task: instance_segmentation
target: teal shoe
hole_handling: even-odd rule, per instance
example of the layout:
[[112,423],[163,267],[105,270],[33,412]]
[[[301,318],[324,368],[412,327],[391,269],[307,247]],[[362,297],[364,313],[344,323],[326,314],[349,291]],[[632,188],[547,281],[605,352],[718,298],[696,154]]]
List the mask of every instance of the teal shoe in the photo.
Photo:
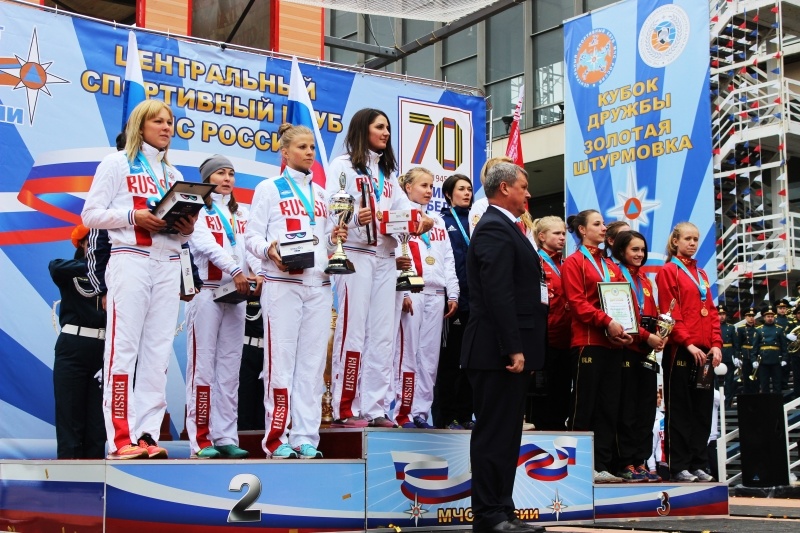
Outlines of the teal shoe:
[[213,446],[209,446],[202,449],[195,454],[192,455],[192,458],[203,459],[215,459],[221,457],[221,453]]
[[284,443],[279,446],[272,454],[270,457],[273,459],[297,459],[298,455],[296,451],[288,444]]
[[231,459],[243,459],[249,457],[249,452],[235,445],[231,445],[215,446],[215,450],[224,458]]
[[298,455],[300,459],[320,459],[323,457],[322,453],[318,451],[315,447],[309,444],[303,444],[294,450]]

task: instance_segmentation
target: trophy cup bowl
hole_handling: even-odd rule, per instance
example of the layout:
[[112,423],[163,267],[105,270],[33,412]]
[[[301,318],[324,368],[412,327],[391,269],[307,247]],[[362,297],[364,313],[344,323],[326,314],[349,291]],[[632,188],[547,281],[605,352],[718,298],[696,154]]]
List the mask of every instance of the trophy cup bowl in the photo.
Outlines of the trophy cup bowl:
[[[398,277],[396,285],[396,291],[408,291],[416,293],[421,291],[424,287],[424,282],[422,277],[418,275],[412,269],[402,270]],[[395,235],[401,244],[402,256],[409,258],[408,249],[408,243],[411,238],[410,233],[399,233]]]
[[[338,226],[342,227],[351,221],[355,208],[355,198],[346,192],[342,186],[342,189],[331,197],[329,203],[329,212],[338,217]],[[324,273],[331,274],[351,274],[355,272],[355,268],[346,255],[342,247],[342,243],[341,238],[337,236],[337,245],[335,251],[329,259],[329,261]]]
[[[665,314],[660,314],[655,321],[655,333],[663,339],[667,339],[675,325],[675,321],[668,312]],[[655,372],[659,372],[660,368],[656,356],[655,350],[651,350],[650,352],[641,363],[641,366],[646,369]]]

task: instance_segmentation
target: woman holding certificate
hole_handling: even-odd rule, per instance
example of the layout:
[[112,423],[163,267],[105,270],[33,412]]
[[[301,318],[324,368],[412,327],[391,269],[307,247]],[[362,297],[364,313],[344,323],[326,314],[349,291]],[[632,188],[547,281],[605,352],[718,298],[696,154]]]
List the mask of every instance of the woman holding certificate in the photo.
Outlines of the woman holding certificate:
[[322,378],[326,361],[328,336],[321,333],[329,329],[332,300],[329,277],[325,272],[328,262],[328,254],[334,250],[333,239],[338,235],[345,241],[348,232],[332,224],[327,215],[327,198],[323,189],[313,182],[310,170],[315,160],[314,134],[308,127],[283,124],[279,129],[282,156],[287,165],[279,176],[262,182],[256,187],[245,237],[247,250],[260,259],[265,282],[261,297],[261,305],[264,312],[264,396],[266,433],[261,445],[269,459],[297,458],[304,459],[322,458],[318,450],[323,386]]
[[544,369],[546,379],[545,396],[530,396],[532,421],[538,430],[563,431],[569,414],[570,393],[572,376],[570,357],[571,317],[561,278],[562,256],[566,240],[566,227],[563,220],[556,216],[547,216],[534,221],[539,254],[547,282],[549,306],[548,319],[548,341]]
[[243,236],[248,218],[246,209],[238,204],[233,193],[235,174],[232,162],[222,155],[215,155],[205,160],[198,168],[203,182],[217,185],[209,199],[211,204],[201,211],[190,246],[203,283],[203,290],[186,305],[187,343],[186,388],[186,427],[193,458],[206,459],[221,458],[238,459],[248,457],[248,452],[239,447],[237,423],[239,376],[245,321],[245,302],[227,303],[215,301],[213,290],[233,282],[237,292],[246,296],[250,291],[249,270],[260,271],[260,263],[245,251]]
[[699,244],[699,229],[689,221],[676,224],[669,238],[665,263],[656,277],[660,310],[668,310],[673,300],[675,304],[671,314],[675,322],[663,360],[665,391],[665,449],[672,482],[714,481],[704,470],[707,464],[707,443],[710,432],[713,406],[713,390],[699,388],[690,380],[691,368],[702,368],[710,356],[714,368],[720,363],[722,343],[718,314],[712,298],[708,277],[693,258]]
[[637,231],[621,231],[615,237],[612,253],[617,262],[621,273],[631,286],[639,329],[639,337],[636,341],[623,349],[622,358],[619,425],[617,429],[618,477],[628,481],[660,481],[659,477],[646,469],[646,462],[652,453],[652,430],[655,419],[655,412],[652,406],[656,403],[657,385],[657,372],[642,366],[643,357],[652,350],[659,351],[663,349],[664,339],[642,327],[642,316],[654,318],[659,315],[651,282],[641,270],[648,258],[646,238]]
[[[412,205],[400,189],[396,177],[397,164],[390,140],[390,124],[386,113],[376,109],[367,108],[357,111],[351,118],[345,140],[346,154],[336,158],[331,162],[327,179],[327,198],[341,189],[355,198],[356,208],[348,227],[352,230],[347,245],[343,247],[355,269],[354,273],[347,275],[335,275],[333,279],[338,302],[338,316],[335,328],[331,369],[334,419],[332,427],[396,427],[388,417],[385,399],[392,394],[392,360],[394,336],[398,326],[399,310],[395,302],[397,271],[395,252],[397,241],[393,235],[380,232],[381,220],[386,211],[411,209]],[[431,229],[433,221],[424,215],[419,234]]]
[[615,442],[619,407],[620,367],[622,359],[622,346],[629,345],[633,340],[621,323],[610,316],[601,305],[598,284],[624,281],[616,265],[606,257],[599,247],[604,241],[606,229],[601,214],[594,210],[586,210],[567,218],[568,230],[580,239],[579,251],[566,258],[561,269],[562,283],[572,318],[572,331],[571,350],[573,374],[573,395],[568,429],[574,431],[594,431],[594,483],[604,483],[622,481],[610,473]]
[[182,180],[182,175],[167,161],[167,151],[173,135],[173,112],[164,101],[149,99],[135,106],[127,123],[125,149],[106,156],[97,168],[81,214],[84,225],[89,228],[107,229],[112,248],[104,279],[108,289],[106,302],[107,320],[103,378],[103,409],[108,440],[108,459],[167,458],[167,451],[156,444],[166,409],[167,368],[171,355],[180,301],[180,249],[193,232],[197,215],[181,218],[174,226],[178,233],[161,233],[168,224],[152,213],[146,204],[160,199],[175,181]]
[[[444,220],[440,217],[434,217],[434,228],[424,234],[412,237],[407,244],[412,261],[411,269],[424,280],[424,287],[421,292],[404,294],[393,368],[395,396],[395,422],[402,428],[434,429],[428,422],[428,415],[433,398],[433,388],[436,378],[442,334],[443,321],[454,315],[458,309],[459,287],[455,269],[454,257]],[[433,195],[433,174],[423,167],[415,167],[399,178],[399,183],[411,202],[418,204],[423,211]]]

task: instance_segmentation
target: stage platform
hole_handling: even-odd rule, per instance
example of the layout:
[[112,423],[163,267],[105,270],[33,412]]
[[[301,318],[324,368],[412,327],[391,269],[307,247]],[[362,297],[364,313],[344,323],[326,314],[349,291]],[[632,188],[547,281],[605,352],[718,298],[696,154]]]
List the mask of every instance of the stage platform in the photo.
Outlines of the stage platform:
[[[0,461],[0,531],[69,533],[112,532],[116,533],[167,532],[224,532],[256,527],[269,532],[358,531],[400,527],[404,530],[463,529],[471,524],[470,492],[469,431],[370,429],[329,429],[322,431],[320,447],[326,458],[322,460],[266,460],[260,449],[261,432],[245,432],[239,437],[253,458],[244,460],[61,461],[57,460]],[[544,525],[604,522],[624,518],[728,516],[728,488],[723,484],[656,484],[592,485],[592,434],[527,432],[522,437],[514,493],[520,519]]]

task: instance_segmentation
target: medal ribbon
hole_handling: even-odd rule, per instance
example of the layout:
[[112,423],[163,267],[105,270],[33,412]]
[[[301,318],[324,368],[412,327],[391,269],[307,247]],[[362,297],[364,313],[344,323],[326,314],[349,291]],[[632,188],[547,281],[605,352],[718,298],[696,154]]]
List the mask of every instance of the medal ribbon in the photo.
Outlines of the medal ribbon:
[[538,253],[543,260],[549,264],[552,269],[560,279],[561,276],[560,269],[555,263],[548,253],[541,248],[539,248]]
[[594,258],[585,245],[581,245],[580,250],[583,255],[587,258],[598,273],[604,282],[610,282],[610,275],[605,261],[601,257],[602,273]]
[[294,194],[296,195],[303,205],[309,217],[311,227],[315,226],[315,220],[314,207],[308,198],[313,199],[313,182],[309,179],[309,197],[306,197],[302,192],[289,174],[287,169],[285,168],[283,176],[288,183]]
[[623,275],[629,283],[636,291],[637,299],[639,306],[639,312],[644,314],[644,298],[643,287],[641,283],[637,283],[638,279],[635,282],[626,265],[620,264],[621,270]]
[[427,232],[419,236],[425,243],[428,250],[432,249],[431,248],[431,245],[430,238]]
[[235,231],[236,224],[235,215],[231,212],[231,220],[229,220],[224,216],[222,211],[214,201],[212,204],[212,209],[206,209],[210,212],[213,211],[220,219],[225,232],[232,247],[236,248]]
[[451,206],[450,211],[454,218],[467,245],[469,245],[470,241],[470,239],[462,224],[459,219],[459,218],[454,210]]
[[[140,150],[137,155],[137,160],[141,163],[145,170],[153,180],[161,198],[165,195],[166,191],[164,188],[162,188],[158,179],[151,166],[144,155]],[[165,183],[169,186],[166,168],[165,164],[162,159],[161,163],[163,171]]]
[[[377,191],[374,186],[372,188],[376,198],[376,202],[380,205],[380,199],[383,193],[384,188],[385,184],[385,176],[383,172],[379,166],[379,182]],[[372,178],[371,169],[367,166],[367,173],[370,178],[371,185]]]
[[676,257],[672,257],[671,262],[677,265],[693,282],[697,287],[700,294],[701,302],[705,302],[707,293],[707,289],[704,283],[702,283],[702,277],[698,271],[698,277],[700,281],[696,280],[692,275],[683,263]]

